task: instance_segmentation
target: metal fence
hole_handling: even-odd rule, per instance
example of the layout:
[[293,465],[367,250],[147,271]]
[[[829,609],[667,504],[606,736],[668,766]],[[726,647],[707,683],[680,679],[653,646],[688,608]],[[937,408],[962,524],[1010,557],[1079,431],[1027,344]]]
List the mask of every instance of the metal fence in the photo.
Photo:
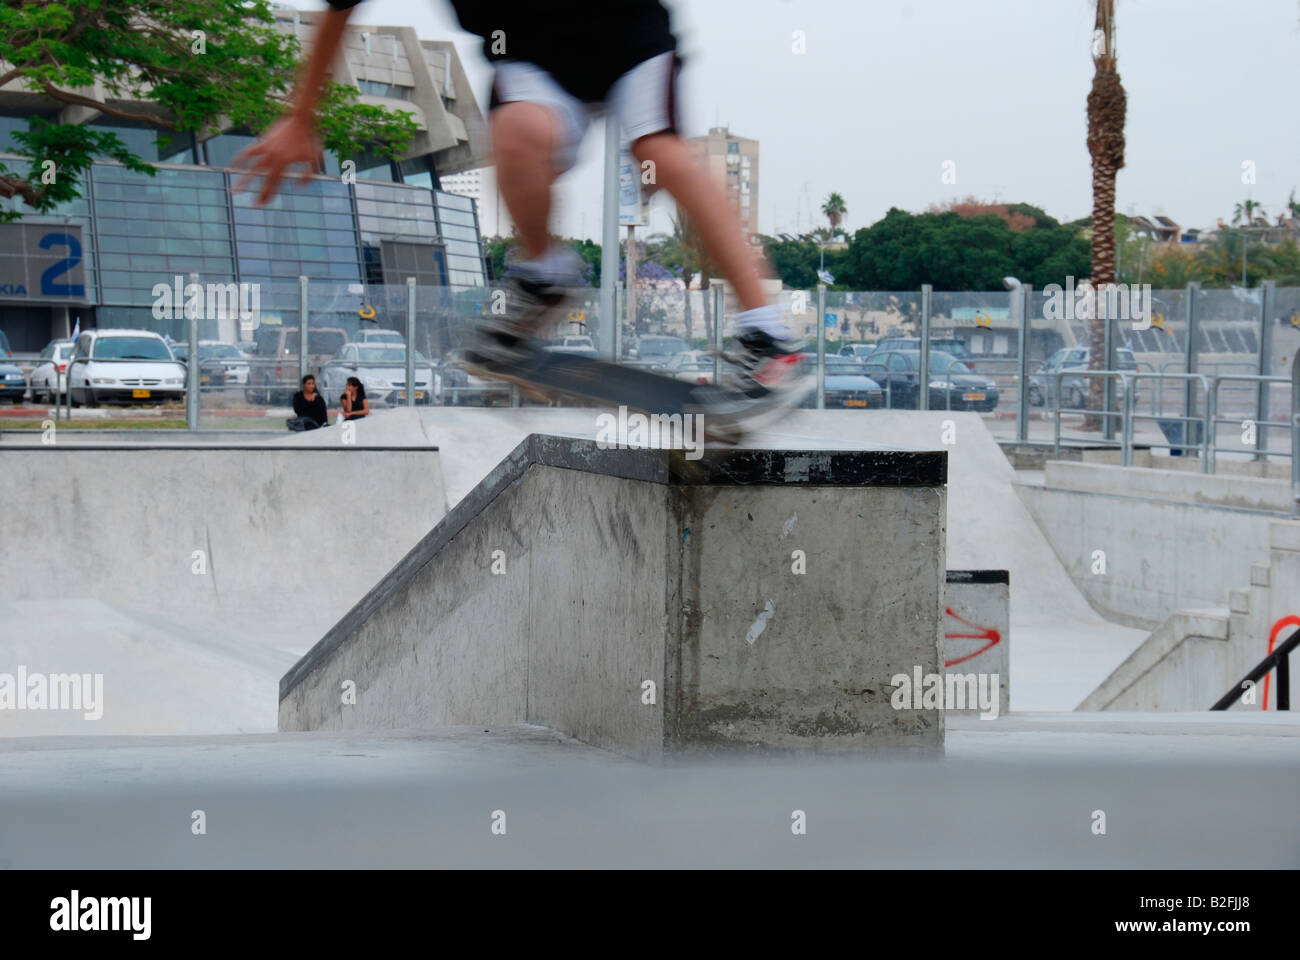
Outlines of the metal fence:
[[[818,384],[809,406],[870,409],[875,406],[976,410],[998,439],[1053,446],[1059,427],[1062,444],[1116,443],[1129,381],[1138,441],[1157,438],[1161,422],[1205,421],[1206,404],[1214,403],[1212,454],[1261,460],[1287,455],[1290,359],[1300,347],[1300,288],[1277,288],[1268,282],[1252,290],[1154,290],[1142,296],[1144,318],[1114,318],[1104,324],[1105,363],[1093,364],[1088,356],[1090,322],[1066,290],[1037,290],[1012,283],[1012,289],[985,292],[895,291],[784,290],[779,297],[796,336],[807,340],[808,362]],[[359,284],[299,278],[259,285],[253,302],[214,298],[200,276],[190,277],[206,297],[129,321],[167,337],[199,361],[188,365],[184,405],[164,404],[162,414],[195,429],[240,426],[279,428],[302,375],[312,372],[332,406],[347,376],[359,376],[375,405],[526,403],[510,388],[466,374],[456,355],[477,318],[499,307],[499,291],[483,288]],[[639,284],[630,316],[625,295],[615,301],[612,351],[621,361],[650,366],[681,347],[717,351],[739,304],[722,284],[685,292],[678,281]],[[605,349],[599,290],[578,290],[557,331]],[[913,386],[860,364],[876,345],[916,354]],[[1104,378],[1108,387],[1098,410],[1088,410],[1087,377],[1079,373],[1091,367],[1153,376]],[[936,364],[949,365],[953,354],[977,381],[972,390],[940,389]],[[879,397],[863,404],[844,383],[878,374]],[[1230,441],[1228,431],[1252,420],[1260,441],[1252,447]],[[367,351],[370,362],[344,353],[345,345],[387,345],[387,352]],[[59,417],[83,398],[64,392]],[[1195,375],[1215,382],[1208,398]],[[24,366],[31,377],[38,366],[31,357]]]

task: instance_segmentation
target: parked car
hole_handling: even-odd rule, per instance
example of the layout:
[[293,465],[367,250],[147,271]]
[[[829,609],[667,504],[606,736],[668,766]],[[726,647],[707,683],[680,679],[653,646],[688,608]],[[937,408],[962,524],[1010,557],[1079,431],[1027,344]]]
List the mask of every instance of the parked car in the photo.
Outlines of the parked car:
[[[930,408],[988,412],[998,407],[999,391],[993,380],[973,372],[964,362],[945,352],[930,350],[930,373],[926,380]],[[921,384],[919,350],[879,350],[864,363],[865,373],[887,390],[887,403],[891,408],[918,409]]]
[[57,339],[50,341],[42,351],[30,376],[30,386],[33,402],[58,403],[67,390],[67,365],[75,348],[75,342],[70,339]]
[[[299,361],[299,330],[297,326],[261,325],[255,331],[256,355],[250,362],[250,371],[245,396],[250,403],[268,405],[289,403],[300,386]],[[309,327],[307,363],[308,371],[317,374],[322,366],[331,360],[348,341],[347,334],[341,328],[325,327]]]
[[213,385],[219,382],[227,385],[247,386],[249,380],[251,365],[235,344],[219,341],[200,340],[199,344],[200,374],[211,376]]
[[701,384],[713,383],[715,368],[715,357],[707,351],[687,350],[672,357],[662,366],[661,373],[686,382]]
[[661,335],[644,335],[638,339],[632,355],[643,361],[647,360],[665,363],[675,355],[690,350],[690,345],[680,337]]
[[445,406],[466,405],[490,405],[494,402],[508,404],[511,400],[512,385],[505,381],[486,378],[471,373],[466,369],[463,351],[458,350],[450,352],[442,363],[440,371],[440,403]]
[[598,359],[598,352],[591,337],[584,335],[566,335],[553,338],[546,342],[544,349],[548,350],[574,354]]
[[839,355],[859,360],[867,359],[877,348],[876,343],[872,342],[870,343],[855,343],[842,345],[839,351]]
[[393,330],[377,329],[363,329],[358,334],[354,342],[367,344],[386,343],[404,345],[406,340],[401,333]]
[[[929,338],[931,352],[938,351],[951,355],[962,361],[972,370],[976,369],[974,356],[970,352],[967,341],[954,337],[933,337]],[[920,337],[910,337],[894,336],[881,339],[877,345],[876,350],[887,350],[920,351]]]
[[[202,348],[200,348],[200,389],[225,386],[226,381],[225,370],[221,365],[205,362],[202,358]],[[174,357],[189,369],[189,348],[187,342],[167,340],[168,346]]]
[[16,404],[22,401],[28,388],[28,382],[21,369],[14,363],[4,360],[0,360],[0,401],[6,400],[11,403]]
[[[406,403],[406,345],[380,341],[372,343],[346,343],[327,364],[322,366],[320,373],[321,389],[329,403],[342,394],[348,377],[355,377],[361,380],[368,398],[390,404]],[[437,374],[429,360],[416,351],[414,356],[415,364],[414,398],[418,404],[432,405],[439,386]]]
[[[1090,352],[1085,346],[1059,349],[1029,378],[1028,391],[1028,400],[1031,405],[1056,407],[1056,374],[1063,370],[1088,369]],[[1091,377],[1066,375],[1061,378],[1061,394],[1066,408],[1086,409]],[[1131,349],[1118,347],[1116,354],[1118,369],[1137,372],[1137,361]],[[1123,380],[1116,382],[1116,396],[1122,397],[1126,388]],[[1135,392],[1134,401],[1138,399],[1139,393]]]
[[68,368],[67,387],[72,405],[96,406],[105,402],[131,403],[180,401],[184,399],[186,368],[174,356],[161,335],[147,330],[108,328],[83,332],[77,340]]
[[[884,392],[880,384],[868,376],[862,363],[849,356],[825,355],[824,406],[828,409],[836,408],[859,409],[879,408],[884,406]],[[815,352],[801,353],[802,372],[815,377],[816,373],[817,356]],[[802,406],[808,408],[816,408],[816,393],[814,389],[803,401]]]

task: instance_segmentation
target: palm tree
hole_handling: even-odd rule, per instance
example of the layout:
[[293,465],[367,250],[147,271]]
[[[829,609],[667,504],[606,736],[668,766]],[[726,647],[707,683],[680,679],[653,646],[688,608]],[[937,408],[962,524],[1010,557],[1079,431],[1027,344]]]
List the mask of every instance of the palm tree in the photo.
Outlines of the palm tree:
[[[1116,281],[1115,194],[1117,172],[1124,167],[1126,103],[1126,94],[1117,70],[1114,0],[1097,0],[1092,52],[1095,70],[1091,88],[1087,98],[1087,143],[1092,162],[1091,278],[1094,295]],[[1106,318],[1101,317],[1105,309],[1094,309],[1089,325],[1090,368],[1104,370]],[[1089,408],[1101,410],[1104,385],[1102,377],[1091,377]],[[1101,416],[1089,416],[1084,425],[1088,430],[1101,427]]]
[[673,220],[673,243],[683,270],[683,279],[685,283],[685,307],[684,320],[689,338],[693,331],[693,317],[691,311],[690,285],[696,273],[700,274],[704,316],[705,338],[708,343],[713,344],[712,315],[709,293],[711,288],[710,279],[713,267],[699,235],[684,213],[679,210],[678,217]]
[[1254,222],[1256,215],[1265,216],[1264,211],[1260,202],[1247,198],[1246,200],[1235,205],[1232,223],[1236,225],[1244,221],[1244,226],[1250,226]]
[[832,235],[837,233],[847,211],[846,205],[842,196],[836,192],[832,192],[820,209],[828,219]]

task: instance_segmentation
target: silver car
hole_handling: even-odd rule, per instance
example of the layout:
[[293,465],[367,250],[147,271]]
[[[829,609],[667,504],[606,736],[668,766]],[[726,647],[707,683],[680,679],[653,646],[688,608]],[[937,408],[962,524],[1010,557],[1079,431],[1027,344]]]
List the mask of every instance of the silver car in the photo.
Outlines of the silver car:
[[246,357],[235,344],[218,341],[199,340],[199,352],[200,368],[202,372],[219,369],[224,375],[221,381],[227,385],[247,386],[249,380],[250,364]]
[[[321,369],[322,391],[329,401],[342,394],[348,377],[357,377],[363,384],[368,398],[390,404],[406,403],[406,346],[393,343],[346,343]],[[432,405],[440,387],[432,363],[417,351],[415,355],[415,399],[418,404]]]
[[70,339],[59,339],[51,341],[43,350],[30,376],[30,387],[33,401],[55,403],[66,392],[67,376],[67,365],[75,347],[75,342]]

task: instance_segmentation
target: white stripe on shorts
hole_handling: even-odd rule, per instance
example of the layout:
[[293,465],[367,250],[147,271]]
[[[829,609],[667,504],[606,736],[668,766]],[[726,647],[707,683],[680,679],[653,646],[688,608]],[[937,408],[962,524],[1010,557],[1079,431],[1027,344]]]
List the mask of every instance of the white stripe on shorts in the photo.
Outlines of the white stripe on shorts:
[[[494,80],[495,97],[500,102],[531,102],[550,107],[556,116],[559,127],[554,162],[557,170],[564,173],[577,161],[578,150],[596,106],[585,104],[562,87],[546,70],[532,63],[515,61],[502,61],[497,65]],[[675,53],[667,52],[643,61],[616,81],[610,91],[610,103],[618,116],[626,139],[630,142],[655,133],[677,128],[674,113]]]

